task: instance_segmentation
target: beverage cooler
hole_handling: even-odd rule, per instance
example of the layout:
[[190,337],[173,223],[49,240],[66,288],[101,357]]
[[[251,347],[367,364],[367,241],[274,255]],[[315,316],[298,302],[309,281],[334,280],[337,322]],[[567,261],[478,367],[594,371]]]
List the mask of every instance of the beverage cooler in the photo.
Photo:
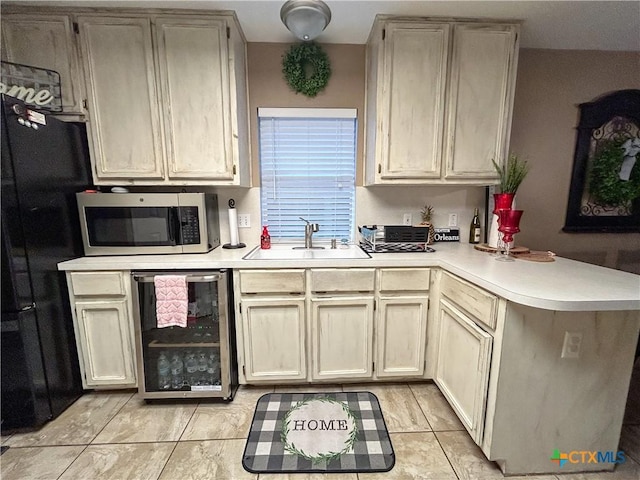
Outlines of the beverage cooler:
[[[237,387],[237,369],[235,361],[235,337],[231,297],[230,272],[226,270],[216,271],[164,272],[148,271],[131,273],[138,293],[134,297],[134,311],[137,317],[136,326],[136,336],[138,363],[138,391],[144,399],[192,398],[217,397],[231,401]],[[181,314],[186,310],[186,322],[182,314],[177,316],[180,320],[176,326],[175,316],[171,316],[171,326],[166,326],[167,312],[163,308],[168,305]],[[166,281],[177,282],[178,288],[161,291],[157,288],[167,288]],[[160,309],[157,310],[157,291],[160,298]]]

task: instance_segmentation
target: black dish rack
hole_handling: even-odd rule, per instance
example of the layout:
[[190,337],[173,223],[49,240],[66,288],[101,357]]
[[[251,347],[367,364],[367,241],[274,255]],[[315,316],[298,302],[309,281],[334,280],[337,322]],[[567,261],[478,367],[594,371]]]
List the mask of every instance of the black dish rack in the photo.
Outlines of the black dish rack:
[[360,245],[363,250],[368,253],[395,253],[418,252],[436,252],[433,248],[427,246],[429,233],[429,227],[399,225],[395,226],[386,226],[379,228],[375,225],[371,226],[362,226],[358,228],[361,236]]

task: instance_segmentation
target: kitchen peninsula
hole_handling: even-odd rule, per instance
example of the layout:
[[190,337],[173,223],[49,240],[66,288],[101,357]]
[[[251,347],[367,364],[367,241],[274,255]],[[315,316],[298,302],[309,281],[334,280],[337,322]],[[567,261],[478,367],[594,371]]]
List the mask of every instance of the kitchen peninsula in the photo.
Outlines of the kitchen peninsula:
[[[554,262],[500,262],[466,244],[435,244],[436,253],[374,254],[371,259],[242,260],[251,249],[229,250],[218,248],[207,254],[103,257],[85,257],[58,264],[69,276],[78,272],[120,272],[125,296],[130,295],[129,273],[134,270],[170,271],[227,268],[233,269],[239,377],[241,383],[272,384],[433,379],[483,452],[510,475],[561,471],[549,459],[555,450],[617,452],[626,399],[640,325],[640,276],[556,257]],[[612,469],[613,463],[564,464],[561,472]],[[334,341],[334,351],[328,351],[324,336],[337,334],[336,328],[345,328],[349,339]],[[124,314],[132,332],[135,315],[128,297]],[[287,303],[296,306],[275,316],[264,313]],[[278,351],[276,341],[287,342],[287,351]],[[280,330],[268,336],[268,326]],[[132,383],[102,387],[132,387]],[[342,357],[345,368],[337,368]]]

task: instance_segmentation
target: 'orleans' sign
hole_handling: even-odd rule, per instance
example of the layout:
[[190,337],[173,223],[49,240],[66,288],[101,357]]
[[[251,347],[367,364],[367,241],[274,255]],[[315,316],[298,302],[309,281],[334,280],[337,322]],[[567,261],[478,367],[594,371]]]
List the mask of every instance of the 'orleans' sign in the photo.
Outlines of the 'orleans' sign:
[[460,242],[459,228],[435,228],[434,240],[437,242]]
[[0,93],[20,100],[30,106],[40,109],[44,109],[53,112],[62,112],[62,104],[60,80],[60,76],[57,72],[40,68],[6,62],[1,62],[0,89]]

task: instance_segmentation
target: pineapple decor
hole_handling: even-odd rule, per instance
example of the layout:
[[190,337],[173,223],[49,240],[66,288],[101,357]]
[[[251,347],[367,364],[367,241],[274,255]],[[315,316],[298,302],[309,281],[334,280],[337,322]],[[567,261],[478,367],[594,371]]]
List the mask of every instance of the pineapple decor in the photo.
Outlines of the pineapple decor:
[[427,245],[432,245],[435,241],[435,229],[432,222],[433,208],[431,205],[425,205],[423,209],[421,210],[422,220],[421,224],[429,227],[429,232]]

